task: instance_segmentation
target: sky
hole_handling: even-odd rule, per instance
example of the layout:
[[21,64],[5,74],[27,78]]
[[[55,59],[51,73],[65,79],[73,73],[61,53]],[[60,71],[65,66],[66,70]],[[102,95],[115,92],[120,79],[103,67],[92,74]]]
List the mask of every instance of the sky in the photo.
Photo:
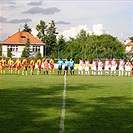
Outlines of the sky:
[[116,37],[121,41],[128,40],[128,36],[129,37],[133,36],[133,0],[78,0],[0,0],[0,40],[3,40],[10,36],[18,31],[18,29],[22,30],[25,23],[27,23],[32,30],[32,33],[35,37],[37,33],[36,29],[36,25],[40,23],[40,19],[44,21],[48,24],[51,20],[54,20],[56,25],[57,31],[60,36],[62,33],[67,41],[70,37],[75,37],[80,31],[82,29],[86,30],[88,34],[89,33],[92,34],[93,33],[97,35],[106,34],[111,34],[111,35]]

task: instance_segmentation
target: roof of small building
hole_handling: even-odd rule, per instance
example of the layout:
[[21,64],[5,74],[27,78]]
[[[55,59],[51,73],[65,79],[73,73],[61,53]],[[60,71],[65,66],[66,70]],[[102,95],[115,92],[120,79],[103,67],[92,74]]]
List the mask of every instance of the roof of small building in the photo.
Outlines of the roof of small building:
[[127,46],[133,46],[133,42],[131,41],[126,44],[124,45]]
[[19,30],[19,31],[14,34],[10,36],[2,42],[0,43],[7,44],[25,44],[28,38],[30,39],[30,43],[33,44],[38,45],[36,44],[40,45],[44,45],[44,43],[42,41],[35,37],[31,34],[28,32],[24,32]]

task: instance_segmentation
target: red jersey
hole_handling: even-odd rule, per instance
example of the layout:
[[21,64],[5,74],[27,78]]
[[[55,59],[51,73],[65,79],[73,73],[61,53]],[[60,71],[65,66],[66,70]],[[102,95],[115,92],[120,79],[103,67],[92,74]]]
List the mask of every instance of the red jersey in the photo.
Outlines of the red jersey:
[[42,63],[41,59],[38,59],[37,62],[38,68],[41,68]]
[[27,67],[28,66],[28,62],[27,59],[24,59],[22,64],[23,64],[24,67]]

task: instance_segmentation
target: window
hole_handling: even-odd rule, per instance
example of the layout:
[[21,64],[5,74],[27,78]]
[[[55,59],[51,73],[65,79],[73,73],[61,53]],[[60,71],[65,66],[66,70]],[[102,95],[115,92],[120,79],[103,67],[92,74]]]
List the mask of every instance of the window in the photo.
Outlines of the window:
[[11,52],[17,52],[18,50],[18,46],[14,45],[9,45],[8,48],[9,50],[10,48]]
[[40,46],[33,46],[33,52],[40,52]]

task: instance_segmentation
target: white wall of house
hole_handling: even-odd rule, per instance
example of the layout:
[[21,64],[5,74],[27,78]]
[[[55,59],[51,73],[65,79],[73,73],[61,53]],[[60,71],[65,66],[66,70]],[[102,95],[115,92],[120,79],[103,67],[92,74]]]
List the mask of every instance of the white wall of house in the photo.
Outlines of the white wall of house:
[[[20,58],[22,54],[22,52],[25,47],[24,45],[20,46],[19,44],[18,46],[18,50],[12,51],[12,57],[15,58]],[[3,45],[2,48],[2,55],[6,57],[7,57],[7,49],[8,49],[7,45]],[[42,55],[43,57],[43,51],[44,53],[43,46],[40,46],[40,52]],[[34,46],[31,46],[31,51],[33,47]],[[34,54],[35,54],[35,53],[34,52]]]
[[22,52],[25,47],[26,46],[18,46],[18,51],[12,51],[12,55],[14,55],[11,57],[16,58],[20,58],[22,54]]
[[43,57],[43,55],[44,51],[43,46],[40,46],[40,52]]
[[7,56],[7,45],[3,45],[2,48],[2,56],[8,57]]
[[132,46],[126,46],[126,52],[129,52],[132,48]]

